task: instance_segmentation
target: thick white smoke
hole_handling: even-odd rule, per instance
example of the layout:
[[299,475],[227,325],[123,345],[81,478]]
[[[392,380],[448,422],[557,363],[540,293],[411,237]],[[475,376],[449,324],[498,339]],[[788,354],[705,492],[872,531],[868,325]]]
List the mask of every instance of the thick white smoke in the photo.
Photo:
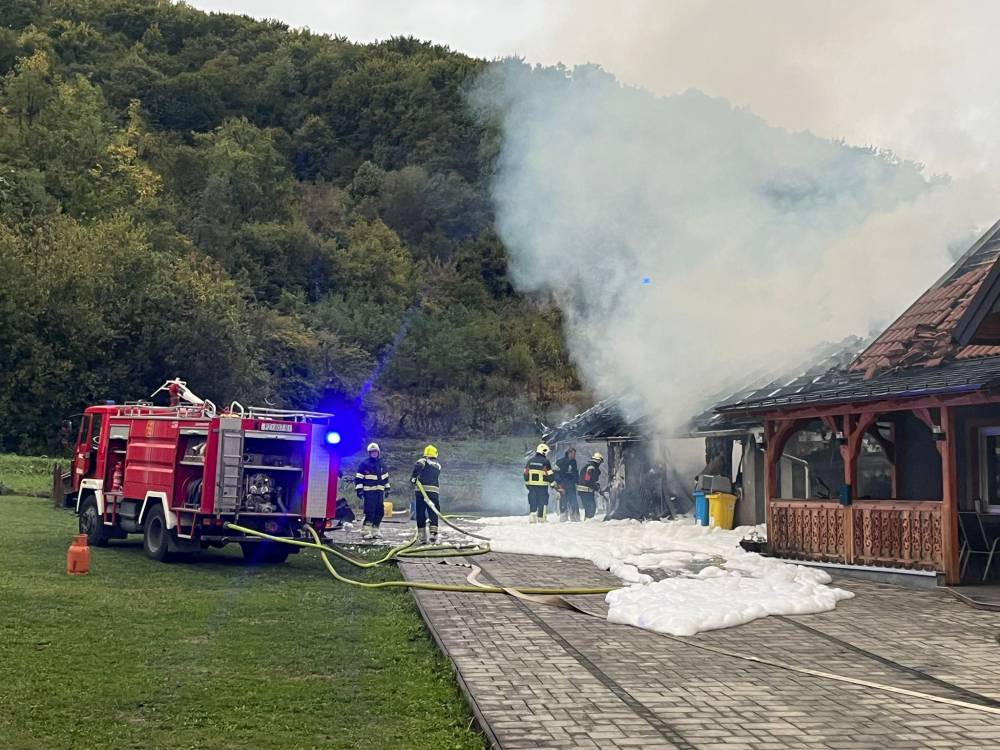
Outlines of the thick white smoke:
[[493,191],[499,231],[509,251],[512,277],[521,290],[551,292],[566,314],[570,347],[584,377],[598,397],[629,390],[660,414],[660,427],[671,431],[750,374],[781,370],[817,343],[870,332],[893,318],[947,268],[960,244],[971,240],[974,229],[993,221],[993,191],[974,177],[957,182],[925,176],[919,166],[875,151],[772,127],[750,112],[696,92],[662,98],[621,84],[593,65],[566,71],[508,61],[491,66],[473,93],[473,104],[502,125],[502,144]]

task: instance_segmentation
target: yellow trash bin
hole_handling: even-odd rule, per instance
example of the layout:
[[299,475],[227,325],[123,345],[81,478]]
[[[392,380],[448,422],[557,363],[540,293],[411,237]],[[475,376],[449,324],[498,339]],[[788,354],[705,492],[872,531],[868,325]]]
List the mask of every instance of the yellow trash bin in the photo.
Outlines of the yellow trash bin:
[[393,514],[393,505],[391,501],[384,501],[383,506],[384,504],[384,515],[387,517],[391,517]]
[[709,510],[709,526],[730,530],[733,528],[736,495],[720,492],[708,494]]

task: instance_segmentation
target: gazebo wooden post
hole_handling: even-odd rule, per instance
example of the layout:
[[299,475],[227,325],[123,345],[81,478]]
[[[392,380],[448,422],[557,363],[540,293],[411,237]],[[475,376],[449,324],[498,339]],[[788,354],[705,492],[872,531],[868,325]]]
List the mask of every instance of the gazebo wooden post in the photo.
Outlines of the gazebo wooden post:
[[935,426],[940,426],[944,433],[944,438],[936,443],[942,463],[941,544],[942,565],[947,585],[956,585],[960,583],[960,573],[958,557],[959,548],[958,539],[957,446],[960,437],[957,433],[957,421],[955,417],[955,406],[941,405],[939,409],[939,422],[935,422],[929,408],[913,408],[913,412],[933,433]]
[[764,419],[765,460],[765,522],[770,524],[771,514],[770,503],[775,494],[777,475],[777,465],[772,454],[771,447],[774,441],[775,421],[768,419]]
[[848,564],[853,564],[856,556],[854,527],[855,517],[853,502],[856,498],[858,487],[858,474],[857,470],[861,447],[865,434],[877,421],[879,414],[873,410],[853,415],[844,415],[844,434],[848,442],[842,447],[845,469],[845,484],[849,485],[851,496],[851,504],[844,507],[844,523],[845,537],[844,548],[845,559]]
[[764,419],[764,434],[766,442],[765,457],[765,521],[767,525],[767,536],[770,544],[774,544],[781,536],[783,532],[778,528],[778,524],[772,511],[772,502],[778,495],[777,477],[778,467],[783,453],[784,447],[790,437],[801,425],[804,420],[794,419]]
[[[846,440],[840,447],[844,465],[844,482],[848,487],[851,495],[850,499],[852,504],[856,494],[857,476],[857,462],[860,440],[855,441],[855,427],[858,421],[858,415],[846,414],[842,417],[842,432]],[[844,559],[847,564],[853,564],[855,556],[854,512],[851,504],[842,505],[842,520],[844,531],[844,540],[843,549]]]
[[960,583],[958,532],[957,452],[958,434],[954,407],[942,406],[940,410],[942,427],[945,433],[944,438],[938,445],[942,460],[942,483],[943,493],[941,511],[942,554],[945,577],[947,585],[956,585]]
[[[766,473],[765,480],[766,500],[769,505],[771,499],[776,498],[778,493],[777,480],[777,471],[784,447],[790,437],[799,427],[803,420],[795,419],[773,420],[765,420],[766,458]],[[770,509],[768,504],[768,514]]]

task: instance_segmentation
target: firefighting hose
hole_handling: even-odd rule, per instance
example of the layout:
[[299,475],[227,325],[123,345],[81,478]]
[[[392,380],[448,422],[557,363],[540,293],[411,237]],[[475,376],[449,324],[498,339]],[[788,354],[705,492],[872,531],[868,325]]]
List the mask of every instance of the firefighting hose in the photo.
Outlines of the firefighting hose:
[[[228,522],[226,527],[235,531],[263,539],[307,549],[314,549],[318,550],[330,574],[338,581],[370,589],[393,588],[409,588],[453,592],[508,594],[510,589],[493,586],[470,586],[407,581],[390,581],[371,583],[351,579],[339,574],[328,558],[332,554],[358,567],[370,568],[398,557],[406,557],[403,551],[416,542],[416,534],[406,543],[395,548],[380,560],[362,562],[353,557],[323,543],[319,535],[313,527],[307,524],[305,527],[315,541],[309,542],[276,536]],[[516,589],[520,593],[532,595],[575,595],[606,594],[618,587],[584,588],[539,588],[528,587]],[[481,549],[470,554],[481,554],[489,551]],[[418,548],[415,553],[429,548]],[[456,552],[451,552],[447,556],[455,556]],[[438,545],[443,549],[445,545]]]
[[484,554],[490,551],[488,538],[465,530],[448,520],[430,500],[419,480],[416,485],[429,506],[445,524],[465,535],[488,542],[485,546],[464,548],[453,545],[433,545],[414,547],[418,537],[417,529],[405,543],[391,549],[377,561],[361,560],[323,543],[321,537],[311,525],[304,526],[315,541],[310,542],[275,536],[232,523],[225,523],[226,528],[248,535],[271,541],[319,551],[321,557],[330,574],[338,581],[370,589],[401,588],[468,593],[491,593],[495,594],[552,596],[606,594],[618,587],[578,588],[537,588],[529,587],[514,589],[483,584],[467,585],[444,584],[410,581],[391,581],[372,583],[354,580],[341,575],[328,559],[331,554],[357,567],[365,569],[372,568],[397,558],[418,557],[448,557]]
[[420,492],[424,501],[427,505],[437,516],[440,520],[453,529],[467,536],[488,542],[490,541],[488,537],[479,535],[460,528],[447,519],[441,512],[430,499],[424,487],[420,481],[416,480],[415,485]]

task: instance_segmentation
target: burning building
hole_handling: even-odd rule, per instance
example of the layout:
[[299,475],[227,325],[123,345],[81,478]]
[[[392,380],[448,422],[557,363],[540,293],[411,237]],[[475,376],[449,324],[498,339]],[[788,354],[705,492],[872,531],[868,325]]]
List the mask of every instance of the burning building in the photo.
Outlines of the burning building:
[[[736,524],[767,523],[769,551],[776,556],[867,574],[933,579],[952,584],[989,578],[1000,561],[1000,273],[1000,221],[959,258],[950,269],[872,342],[852,338],[833,346],[818,346],[800,374],[749,387],[693,419],[687,429],[672,435],[661,435],[650,417],[627,419],[622,414],[643,413],[625,398],[607,399],[546,433],[546,440],[557,446],[577,442],[606,443],[612,504],[636,505],[627,500],[643,494],[643,479],[656,464],[670,462],[664,444],[668,438],[705,438],[705,473],[730,478],[739,493]],[[694,479],[667,471],[664,492],[687,499]],[[658,515],[640,503],[638,518]]]
[[[637,399],[628,395],[606,399],[545,433],[544,440],[558,450],[581,443],[601,445],[606,453],[610,506],[631,517],[661,517],[666,512],[683,512],[691,508],[693,488],[701,475],[723,477],[734,489],[738,496],[735,514],[736,525],[754,525],[765,522],[764,422],[756,415],[737,412],[721,414],[713,407],[692,418],[684,427],[668,434],[658,427],[661,421],[645,413]],[[850,337],[840,342],[816,346],[798,366],[777,377],[760,374],[720,402],[735,403],[776,394],[798,392],[850,363],[866,344],[860,337]],[[803,476],[821,476],[821,467],[810,468],[809,462],[792,455],[782,456],[785,482],[802,481]],[[703,461],[695,465],[678,454],[692,455],[703,442]],[[818,454],[812,462],[823,463]],[[650,487],[651,481],[660,483],[659,487]],[[626,414],[643,415],[631,419]]]

